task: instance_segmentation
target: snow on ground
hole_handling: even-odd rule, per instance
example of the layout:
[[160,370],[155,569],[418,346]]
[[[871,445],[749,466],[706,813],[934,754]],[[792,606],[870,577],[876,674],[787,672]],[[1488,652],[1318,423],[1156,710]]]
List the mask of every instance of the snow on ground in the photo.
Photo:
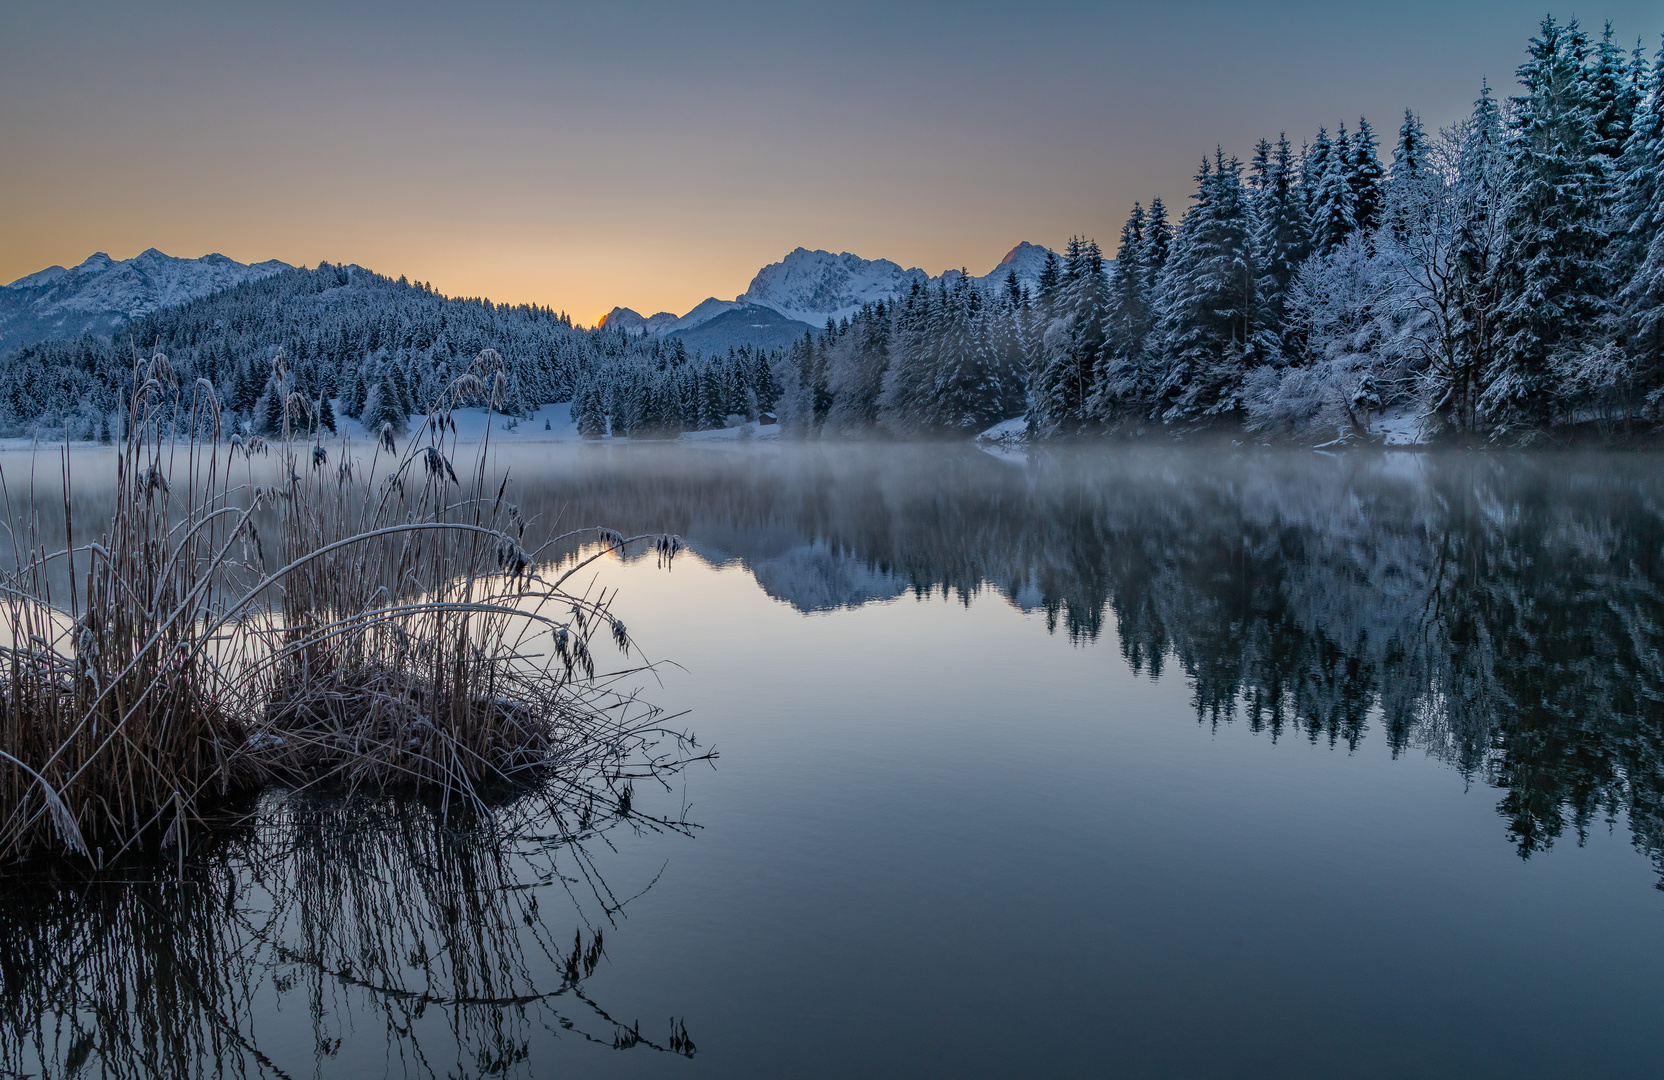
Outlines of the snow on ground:
[[1368,428],[1371,435],[1387,446],[1413,446],[1423,443],[1421,424],[1414,408],[1398,408],[1384,413],[1370,422]]
[[978,438],[986,441],[1009,442],[1025,440],[1027,433],[1027,420],[1021,416],[1002,421],[980,433]]

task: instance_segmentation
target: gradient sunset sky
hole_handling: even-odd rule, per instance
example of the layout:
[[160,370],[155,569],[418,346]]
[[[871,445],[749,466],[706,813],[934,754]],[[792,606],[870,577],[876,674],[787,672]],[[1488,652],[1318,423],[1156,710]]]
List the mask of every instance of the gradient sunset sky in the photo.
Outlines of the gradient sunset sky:
[[[0,283],[101,250],[121,259],[153,246],[182,257],[217,251],[242,261],[349,262],[430,282],[442,292],[548,304],[589,324],[614,305],[683,312],[707,296],[734,297],[760,267],[799,245],[887,258],[934,273],[962,265],[983,274],[1020,239],[1057,246],[1075,231],[1097,236],[1109,249],[1132,202],[1158,194],[1182,212],[1199,158],[1218,144],[1246,159],[1257,137],[1302,139],[1365,114],[1388,145],[1408,106],[1432,129],[1466,114],[1485,76],[1506,93],[1545,7],[1537,3],[1447,0],[1262,4],[1191,0],[1144,3],[745,4],[107,3],[10,1],[0,6]],[[1658,0],[1609,0],[1597,9],[1554,8],[1597,34],[1607,18],[1627,48],[1641,36],[1651,56],[1664,20]]]

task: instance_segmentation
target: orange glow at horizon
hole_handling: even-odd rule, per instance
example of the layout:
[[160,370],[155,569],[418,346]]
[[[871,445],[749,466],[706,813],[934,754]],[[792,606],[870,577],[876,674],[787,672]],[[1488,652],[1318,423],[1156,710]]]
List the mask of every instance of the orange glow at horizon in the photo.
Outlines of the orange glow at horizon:
[[[181,258],[217,252],[242,262],[355,263],[393,278],[429,281],[439,292],[568,311],[686,312],[706,298],[741,295],[757,271],[801,246],[926,269],[986,272],[1022,240],[1057,248],[1072,234],[1094,236],[1110,250],[1133,203],[1162,195],[1176,222],[1187,202],[1197,158],[1217,145],[1246,159],[1257,139],[1285,129],[1294,140],[1367,114],[1385,144],[1407,105],[1434,131],[1469,114],[1482,77],[1515,70],[1541,15],[1459,6],[1441,12],[1436,42],[1396,5],[1351,5],[1344,17],[1310,19],[1299,9],[1185,0],[1159,5],[878,5],[858,15],[847,5],[734,5],[703,11],[655,0],[622,5],[399,5],[217,5],[188,0],[152,5],[75,2],[0,6],[0,284],[101,251],[125,259],[151,247]],[[1618,37],[1657,36],[1658,0],[1607,0]]]

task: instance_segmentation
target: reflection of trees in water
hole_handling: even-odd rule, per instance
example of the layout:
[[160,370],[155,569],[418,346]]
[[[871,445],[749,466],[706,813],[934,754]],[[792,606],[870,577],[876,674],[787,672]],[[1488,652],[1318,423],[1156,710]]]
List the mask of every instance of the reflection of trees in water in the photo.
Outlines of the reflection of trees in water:
[[1190,681],[1199,718],[1354,747],[1374,725],[1396,753],[1420,747],[1506,792],[1499,807],[1523,856],[1626,812],[1637,847],[1664,870],[1664,473],[1654,456],[1295,455],[1142,449],[1048,455],[1016,467],[967,449],[831,446],[764,456],[638,451],[588,455],[575,469],[527,478],[527,506],[577,522],[604,516],[629,531],[678,530],[700,550],[745,561],[777,597],[814,603],[829,594],[789,553],[854,564],[904,587],[969,597],[989,584],[1079,641],[1096,639],[1111,616],[1127,663],[1156,677],[1176,663]]
[[[109,1076],[280,1076],[310,1073],[331,1059],[385,1046],[385,1061],[370,1061],[377,1074],[420,1076],[533,1075],[527,1056],[535,1035],[691,1054],[695,1047],[680,1024],[664,1035],[615,1020],[584,988],[602,960],[606,931],[627,901],[611,893],[587,852],[612,824],[684,830],[687,826],[598,805],[546,818],[548,836],[532,840],[524,830],[446,827],[429,807],[386,801],[328,805],[285,794],[265,797],[244,825],[222,832],[177,881],[171,866],[154,874],[130,864],[121,878],[89,881],[48,873],[12,879],[0,899],[0,978],[3,982],[0,1073]],[[312,1046],[297,1044],[293,1028],[300,1017]]]

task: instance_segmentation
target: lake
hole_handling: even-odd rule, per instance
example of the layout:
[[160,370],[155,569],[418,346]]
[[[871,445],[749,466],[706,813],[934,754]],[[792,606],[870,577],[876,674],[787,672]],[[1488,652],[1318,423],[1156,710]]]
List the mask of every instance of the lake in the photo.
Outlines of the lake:
[[[645,545],[586,570],[658,668],[634,682],[719,757],[636,799],[687,830],[615,825],[576,845],[530,828],[509,844],[440,821],[421,804],[336,803],[269,792],[178,880],[140,861],[91,884],[67,874],[12,874],[0,896],[0,1069],[25,1075],[450,1076],[1657,1076],[1664,1042],[1664,457],[1644,454],[1285,453],[1229,447],[1107,448],[996,455],[969,446],[740,443],[728,445],[517,445],[495,452],[532,526],[678,534],[688,546],[667,565]],[[77,529],[98,520],[110,451],[76,450]],[[14,498],[28,461],[0,454]]]

